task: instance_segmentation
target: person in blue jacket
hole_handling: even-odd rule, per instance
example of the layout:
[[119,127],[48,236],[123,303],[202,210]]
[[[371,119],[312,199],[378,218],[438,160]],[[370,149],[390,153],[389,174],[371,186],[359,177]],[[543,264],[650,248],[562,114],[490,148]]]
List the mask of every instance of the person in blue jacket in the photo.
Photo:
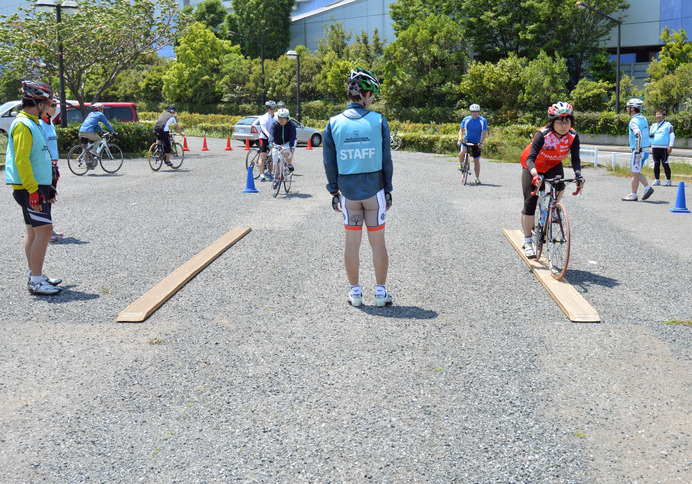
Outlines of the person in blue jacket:
[[640,183],[645,187],[641,200],[646,200],[653,194],[654,190],[648,183],[641,170],[649,155],[647,149],[651,144],[650,139],[648,122],[641,113],[643,101],[637,98],[631,98],[626,105],[626,112],[632,117],[629,124],[629,141],[631,152],[630,166],[631,176],[631,193],[621,199],[624,201],[638,201],[637,189]]
[[103,130],[100,125],[100,122],[104,124],[112,134],[115,134],[114,130],[106,117],[103,113],[104,107],[102,103],[96,103],[91,106],[92,111],[84,120],[79,130],[79,138],[85,138],[93,142],[90,147],[90,152],[95,155],[102,139],[99,135]]
[[351,71],[347,78],[347,95],[349,102],[346,110],[330,119],[324,131],[323,161],[328,182],[326,188],[332,196],[332,205],[334,210],[342,213],[345,230],[345,242],[344,261],[348,279],[351,287],[347,299],[352,306],[362,305],[362,293],[359,283],[359,253],[362,237],[362,225],[366,224],[368,237],[372,251],[376,282],[375,299],[376,306],[383,307],[392,303],[392,298],[385,288],[388,269],[388,254],[385,242],[385,224],[386,212],[392,205],[392,181],[393,167],[390,149],[390,130],[386,119],[381,114],[368,110],[379,90],[379,81],[370,71],[358,68]]
[[50,278],[43,274],[43,265],[53,226],[51,216],[51,195],[52,169],[50,156],[45,136],[39,125],[39,119],[50,104],[53,97],[52,88],[43,82],[22,81],[22,110],[13,121],[9,128],[5,172],[6,184],[13,188],[13,197],[22,209],[26,232],[24,248],[29,270],[28,290],[31,294],[44,295],[54,295],[60,292],[58,286],[63,280]]
[[660,167],[663,166],[667,180],[665,186],[672,186],[672,178],[671,169],[668,162],[669,155],[671,154],[675,140],[675,133],[672,124],[665,119],[665,111],[661,109],[657,109],[655,114],[656,122],[650,128],[650,135],[652,150],[652,155],[654,162],[654,172],[655,180],[651,186],[656,186],[660,185]]

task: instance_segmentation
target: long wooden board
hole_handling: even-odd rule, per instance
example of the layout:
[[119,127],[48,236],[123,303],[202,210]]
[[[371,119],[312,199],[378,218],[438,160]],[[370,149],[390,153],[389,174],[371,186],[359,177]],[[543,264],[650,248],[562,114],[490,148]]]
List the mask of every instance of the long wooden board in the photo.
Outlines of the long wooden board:
[[251,231],[251,228],[236,227],[210,245],[177,269],[119,314],[117,318],[117,322],[142,322],[152,314],[190,280],[235,243]]
[[559,306],[571,321],[576,322],[600,322],[600,317],[593,307],[578,293],[574,287],[565,280],[565,278],[559,281],[554,279],[551,274],[547,262],[544,258],[539,261],[526,258],[523,252],[523,233],[519,230],[511,230],[503,229],[504,234]]

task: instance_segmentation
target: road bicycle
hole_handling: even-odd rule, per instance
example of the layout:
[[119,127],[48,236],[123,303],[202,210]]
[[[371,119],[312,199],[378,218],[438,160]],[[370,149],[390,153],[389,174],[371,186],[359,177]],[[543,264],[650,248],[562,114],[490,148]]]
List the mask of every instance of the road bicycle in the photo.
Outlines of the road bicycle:
[[281,185],[283,182],[285,193],[288,194],[291,187],[293,174],[288,167],[288,156],[290,153],[290,149],[287,149],[282,146],[277,147],[279,154],[277,162],[278,163],[277,170],[277,174],[274,178],[274,181],[272,187],[273,193],[273,197],[276,197],[280,191]]
[[68,168],[76,175],[81,176],[94,169],[99,163],[105,172],[113,174],[118,171],[122,166],[124,157],[121,148],[109,140],[116,135],[109,133],[105,133],[102,138],[95,152],[90,151],[94,144],[86,138],[80,138],[81,143],[72,147],[68,153]]
[[399,150],[401,146],[403,141],[401,136],[397,134],[392,134],[390,131],[390,144],[391,150],[395,151]]
[[[256,148],[249,151],[246,156],[246,169],[252,166],[253,175],[254,179],[258,179],[261,174],[259,167],[260,153],[259,149]],[[271,150],[267,151],[267,158],[265,162],[265,171],[271,173],[273,172],[273,160]]]
[[[570,227],[567,213],[563,205],[558,202],[558,185],[578,182],[577,178],[571,179],[563,179],[560,175],[550,179],[541,177],[539,186],[533,191],[532,195],[538,194],[539,215],[536,219],[532,232],[532,241],[536,250],[536,260],[540,259],[544,243],[546,247],[547,258],[551,274],[554,279],[559,280],[563,278],[566,272],[570,254]],[[581,191],[582,185],[578,184],[577,189],[572,195],[576,195]],[[549,191],[545,191],[545,183],[550,187]]]
[[[166,160],[166,155],[163,148],[163,141],[157,138],[157,141],[151,145],[148,154],[148,160],[150,168],[154,171],[158,171]],[[171,141],[171,150],[170,167],[173,169],[177,169],[182,165],[184,158],[184,150],[183,146],[180,142],[176,142],[173,133],[169,134]]]
[[462,173],[462,185],[466,185],[468,177],[470,173],[470,153],[472,148],[480,144],[466,142],[462,143],[467,149],[463,160],[459,168]]

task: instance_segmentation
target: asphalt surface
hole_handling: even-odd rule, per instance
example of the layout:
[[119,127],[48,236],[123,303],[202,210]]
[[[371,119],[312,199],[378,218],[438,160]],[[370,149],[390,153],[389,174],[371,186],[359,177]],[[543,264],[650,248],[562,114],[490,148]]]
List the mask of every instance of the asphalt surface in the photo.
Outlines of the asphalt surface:
[[[27,294],[21,214],[8,188],[0,199],[2,267],[0,277],[0,479],[2,483],[39,482],[692,482],[692,326],[664,324],[665,320],[692,320],[692,214],[672,214],[678,188],[658,187],[647,202],[620,202],[629,191],[629,180],[608,175],[603,169],[585,169],[585,193],[564,198],[572,229],[572,253],[566,277],[602,316],[599,324],[570,323],[504,236],[501,229],[518,229],[522,199],[518,165],[483,162],[480,186],[462,186],[452,157],[395,152],[394,201],[386,226],[390,261],[388,285],[395,305],[384,309],[374,308],[374,277],[368,243],[363,241],[361,267],[364,307],[348,306],[341,217],[331,210],[319,149],[298,151],[293,191],[273,199],[267,183],[257,183],[260,194],[242,194],[246,184],[245,153],[237,142],[225,153],[225,140],[208,140],[210,152],[200,152],[201,140],[188,139],[191,148],[180,171],[151,172],[145,160],[127,160],[119,173],[108,176],[99,168],[83,177],[71,175],[64,160],[54,221],[65,237],[49,247],[44,272],[65,279],[60,297],[38,297]],[[117,314],[185,262],[234,227],[247,226],[253,230],[198,275],[142,324],[116,323]]]

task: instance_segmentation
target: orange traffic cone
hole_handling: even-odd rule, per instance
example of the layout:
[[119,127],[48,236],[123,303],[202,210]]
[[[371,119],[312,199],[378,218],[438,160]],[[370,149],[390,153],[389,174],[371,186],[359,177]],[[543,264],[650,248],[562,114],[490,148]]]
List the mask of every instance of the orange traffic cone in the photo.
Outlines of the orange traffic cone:
[[311,138],[309,138],[308,141],[306,150],[313,150],[311,143]]
[[246,138],[245,148],[244,149],[245,151],[249,151],[250,149],[249,138]]
[[227,139],[227,144],[225,150],[228,151],[232,151],[230,136]]
[[183,139],[183,151],[190,151],[188,147],[187,141],[185,136]]
[[207,144],[206,137],[204,137],[203,140],[203,145],[201,151],[209,151]]

